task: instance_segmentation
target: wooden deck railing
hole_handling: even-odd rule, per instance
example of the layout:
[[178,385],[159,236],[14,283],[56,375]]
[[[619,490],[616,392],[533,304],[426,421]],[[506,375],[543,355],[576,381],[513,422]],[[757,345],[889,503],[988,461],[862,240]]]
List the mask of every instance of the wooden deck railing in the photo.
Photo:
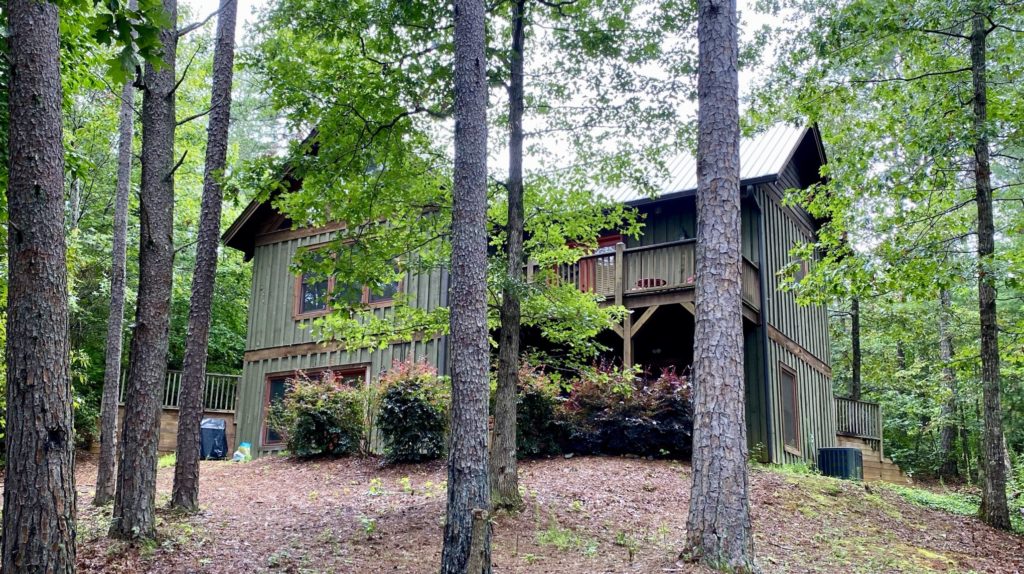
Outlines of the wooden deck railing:
[[[235,412],[237,388],[241,376],[235,375],[207,373],[204,393],[204,407],[206,411],[212,411]],[[179,371],[168,371],[162,393],[162,407],[166,409],[177,409],[179,405],[179,398],[183,373]],[[119,397],[119,402],[123,405],[126,389],[127,371],[123,371],[121,379]]]
[[875,440],[882,439],[882,425],[881,408],[878,403],[857,400],[841,397],[835,397],[837,420],[837,432],[842,435]]
[[[623,243],[617,244],[615,251],[583,257],[575,264],[560,266],[558,270],[559,279],[582,290],[618,300],[618,295],[625,296],[693,287],[695,279],[695,255],[696,239],[684,240],[626,249]],[[756,310],[760,308],[760,280],[758,266],[744,257],[742,271],[742,292],[744,301]],[[621,288],[621,294],[616,291]]]

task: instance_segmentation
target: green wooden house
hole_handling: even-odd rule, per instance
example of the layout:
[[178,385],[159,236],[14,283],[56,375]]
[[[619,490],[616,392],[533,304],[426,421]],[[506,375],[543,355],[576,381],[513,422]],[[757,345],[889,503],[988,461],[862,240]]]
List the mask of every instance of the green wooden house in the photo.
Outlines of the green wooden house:
[[[780,290],[778,272],[793,263],[788,252],[797,244],[813,239],[819,224],[803,209],[782,204],[784,190],[814,185],[826,160],[818,129],[777,126],[742,142],[743,305],[748,432],[750,447],[764,459],[778,463],[815,460],[818,448],[842,445],[863,447],[867,467],[877,462],[879,476],[886,469],[881,440],[881,412],[876,404],[834,398],[831,377],[827,309],[797,306],[793,293]],[[289,267],[298,249],[327,242],[341,227],[297,229],[268,202],[252,202],[224,235],[225,245],[242,251],[254,264],[246,351],[236,413],[238,440],[252,443],[257,454],[283,448],[279,437],[264,424],[267,406],[286,391],[286,381],[299,369],[311,372],[329,369],[369,384],[396,360],[427,360],[446,373],[448,355],[444,336],[392,345],[381,351],[346,351],[342,344],[322,345],[313,339],[306,320],[329,312],[322,295],[331,285],[294,276]],[[623,237],[611,230],[599,238],[598,251],[559,271],[561,278],[631,310],[624,323],[602,336],[623,363],[682,369],[692,364],[696,219],[696,167],[693,157],[682,155],[670,161],[656,198],[622,189],[615,198],[644,214],[644,232],[639,238]],[[431,308],[447,304],[447,272],[441,268],[427,275],[409,276],[397,287],[408,295],[410,304]],[[364,294],[364,304],[386,310],[391,294]]]

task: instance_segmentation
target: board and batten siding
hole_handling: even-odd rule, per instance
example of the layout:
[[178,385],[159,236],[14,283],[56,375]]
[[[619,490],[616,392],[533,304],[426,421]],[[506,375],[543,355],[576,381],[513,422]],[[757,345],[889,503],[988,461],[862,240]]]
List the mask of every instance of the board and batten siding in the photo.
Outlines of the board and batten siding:
[[[317,342],[308,320],[294,320],[296,274],[292,273],[291,265],[299,248],[317,245],[332,240],[334,233],[324,233],[261,245],[254,248],[253,275],[246,348],[247,354],[240,383],[237,409],[238,441],[252,443],[254,455],[263,453],[262,436],[267,375],[314,369],[364,366],[369,367],[369,382],[375,382],[381,373],[394,363],[412,359],[426,361],[444,371],[446,338],[432,338],[405,343],[396,343],[379,350],[347,350],[312,345]],[[411,305],[432,309],[442,305],[447,279],[446,270],[438,269],[424,274],[407,274],[403,281],[402,292]],[[390,307],[382,307],[373,311],[379,315],[393,312]],[[266,359],[266,354],[275,355]]]
[[[762,266],[766,285],[764,314],[767,324],[788,340],[788,345],[769,336],[767,366],[769,381],[771,413],[771,452],[775,463],[790,463],[804,459],[815,462],[818,448],[834,446],[836,439],[836,418],[832,384],[829,368],[831,352],[829,339],[827,310],[823,305],[801,306],[797,304],[795,293],[778,289],[783,281],[778,273],[794,261],[789,252],[799,244],[814,240],[814,232],[806,215],[780,204],[779,198],[788,189],[800,186],[792,161],[774,182],[759,185],[757,192],[764,223],[765,261]],[[780,363],[796,372],[800,429],[800,457],[788,452],[784,445],[782,405],[780,382]],[[793,352],[793,345],[797,346],[810,357],[802,357]]]
[[[793,463],[801,460],[816,461],[817,449],[836,446],[836,417],[831,378],[816,370],[775,341],[769,339],[769,367],[772,380],[772,409],[771,418],[773,429],[772,438],[773,442],[772,451],[775,463]],[[782,427],[782,403],[779,385],[779,363],[785,364],[797,374],[800,432],[800,449],[802,456],[794,455],[785,449]]]
[[[692,239],[696,237],[696,205],[694,196],[690,196],[656,203],[652,205],[641,205],[636,208],[642,215],[643,228],[640,236],[636,238],[629,237],[623,238],[627,248],[641,247],[673,242],[685,239]],[[742,255],[750,261],[757,263],[759,258],[757,244],[756,206],[745,200],[742,205]]]

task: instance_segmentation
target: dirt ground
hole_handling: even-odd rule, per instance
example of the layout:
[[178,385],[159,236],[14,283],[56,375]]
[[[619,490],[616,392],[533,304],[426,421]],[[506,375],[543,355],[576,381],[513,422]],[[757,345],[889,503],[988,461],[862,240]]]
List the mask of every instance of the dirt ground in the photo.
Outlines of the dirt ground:
[[[96,465],[86,458],[78,467],[80,573],[227,573],[250,572],[318,573],[437,572],[445,502],[445,471],[440,463],[382,468],[375,459],[300,462],[284,459],[266,459],[250,463],[203,462],[200,515],[188,517],[162,512],[159,518],[160,540],[142,546],[105,539],[111,509],[90,506]],[[912,505],[887,489],[811,476],[797,476],[755,468],[751,476],[753,516],[758,560],[764,572],[882,573],[895,572],[962,572],[1007,573],[1024,572],[1024,538],[990,529],[977,520]],[[493,562],[495,573],[549,573],[706,572],[698,566],[676,564],[675,558],[682,545],[688,503],[689,467],[678,463],[621,458],[576,457],[527,462],[521,467],[528,508],[517,516],[499,516],[494,523]],[[158,486],[161,505],[169,498],[173,469],[162,469]]]

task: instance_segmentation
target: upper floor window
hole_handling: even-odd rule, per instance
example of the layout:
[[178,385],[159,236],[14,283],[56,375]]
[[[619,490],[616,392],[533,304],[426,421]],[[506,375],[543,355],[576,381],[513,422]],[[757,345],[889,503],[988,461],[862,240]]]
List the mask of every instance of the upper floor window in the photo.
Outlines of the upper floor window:
[[367,286],[356,283],[349,284],[337,282],[334,277],[327,277],[316,272],[304,273],[296,278],[294,293],[294,307],[293,314],[295,321],[323,316],[330,312],[330,300],[356,305],[362,304],[371,307],[382,307],[390,305],[402,288],[402,281],[387,283],[375,290]]
[[299,281],[297,306],[296,313],[297,316],[307,316],[327,311],[328,307],[328,296],[332,282],[329,278],[307,273],[302,275]]

